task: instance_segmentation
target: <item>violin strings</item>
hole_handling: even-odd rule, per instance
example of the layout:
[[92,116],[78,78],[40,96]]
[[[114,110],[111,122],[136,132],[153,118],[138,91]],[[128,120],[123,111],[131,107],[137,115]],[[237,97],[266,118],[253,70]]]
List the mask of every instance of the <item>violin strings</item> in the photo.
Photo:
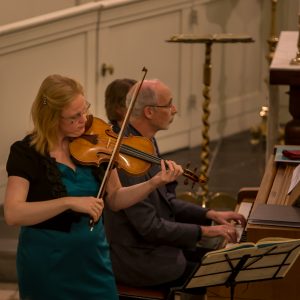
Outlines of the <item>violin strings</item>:
[[153,163],[160,164],[161,159],[153,155],[143,152],[139,150],[123,144],[120,148],[121,152],[125,154],[132,155],[133,157],[140,158],[146,161]]
[[[130,155],[136,158],[140,158],[145,161],[152,163],[160,164],[161,158],[158,157],[144,152],[139,150],[123,144],[120,148],[121,153]],[[184,171],[183,175],[196,182],[198,182],[198,177],[189,170],[188,169],[184,169]]]

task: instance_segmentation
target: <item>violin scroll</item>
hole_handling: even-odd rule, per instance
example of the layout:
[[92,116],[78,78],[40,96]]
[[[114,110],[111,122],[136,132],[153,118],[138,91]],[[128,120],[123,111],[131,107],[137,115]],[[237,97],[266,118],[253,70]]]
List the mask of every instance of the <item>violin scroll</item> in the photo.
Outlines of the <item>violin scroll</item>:
[[[202,174],[198,175],[196,175],[196,171],[194,172],[190,170],[187,168],[185,168],[183,174],[187,179],[184,182],[184,184],[188,184],[188,180],[191,180],[193,183],[193,187],[195,183],[203,184],[207,182],[207,177]],[[195,170],[197,170],[196,168]]]

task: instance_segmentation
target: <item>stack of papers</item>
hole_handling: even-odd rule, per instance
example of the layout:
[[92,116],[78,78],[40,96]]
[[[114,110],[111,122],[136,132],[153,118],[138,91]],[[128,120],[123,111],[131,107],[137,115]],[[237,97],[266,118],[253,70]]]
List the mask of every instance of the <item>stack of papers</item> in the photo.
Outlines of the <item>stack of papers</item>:
[[278,205],[263,204],[259,204],[258,206],[254,208],[250,215],[248,222],[250,224],[255,224],[266,225],[277,226],[300,227],[300,208],[292,206]]

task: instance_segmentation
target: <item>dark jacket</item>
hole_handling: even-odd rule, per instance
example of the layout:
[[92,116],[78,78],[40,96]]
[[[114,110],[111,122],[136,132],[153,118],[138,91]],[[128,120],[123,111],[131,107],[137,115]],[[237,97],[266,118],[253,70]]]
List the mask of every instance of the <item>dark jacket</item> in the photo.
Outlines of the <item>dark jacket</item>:
[[[207,220],[205,216],[207,210],[193,204],[177,199],[172,184],[162,187],[153,192],[143,201],[129,208],[117,212],[113,212],[106,206],[104,210],[104,220],[105,228],[111,251],[111,257],[113,268],[117,281],[136,286],[148,286],[162,284],[176,279],[182,275],[185,269],[186,260],[182,250],[195,248],[197,242],[201,237],[201,230],[198,224],[206,224]],[[160,166],[152,166],[146,175],[137,177],[126,175],[123,171],[119,171],[119,175],[123,186],[127,186],[146,181],[160,171]],[[137,135],[138,133],[134,128],[130,127],[132,134]]]

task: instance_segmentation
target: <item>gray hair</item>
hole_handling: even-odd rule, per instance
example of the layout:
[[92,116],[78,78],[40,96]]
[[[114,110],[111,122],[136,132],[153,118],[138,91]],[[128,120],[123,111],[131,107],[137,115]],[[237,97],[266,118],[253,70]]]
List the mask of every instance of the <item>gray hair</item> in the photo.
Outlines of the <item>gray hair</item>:
[[[131,113],[131,116],[136,117],[141,116],[143,112],[144,107],[150,105],[157,105],[158,96],[155,88],[156,86],[159,82],[156,78],[151,80],[144,80]],[[129,107],[130,102],[138,85],[140,85],[140,82],[137,82],[130,90],[127,95],[126,98],[127,107]]]

